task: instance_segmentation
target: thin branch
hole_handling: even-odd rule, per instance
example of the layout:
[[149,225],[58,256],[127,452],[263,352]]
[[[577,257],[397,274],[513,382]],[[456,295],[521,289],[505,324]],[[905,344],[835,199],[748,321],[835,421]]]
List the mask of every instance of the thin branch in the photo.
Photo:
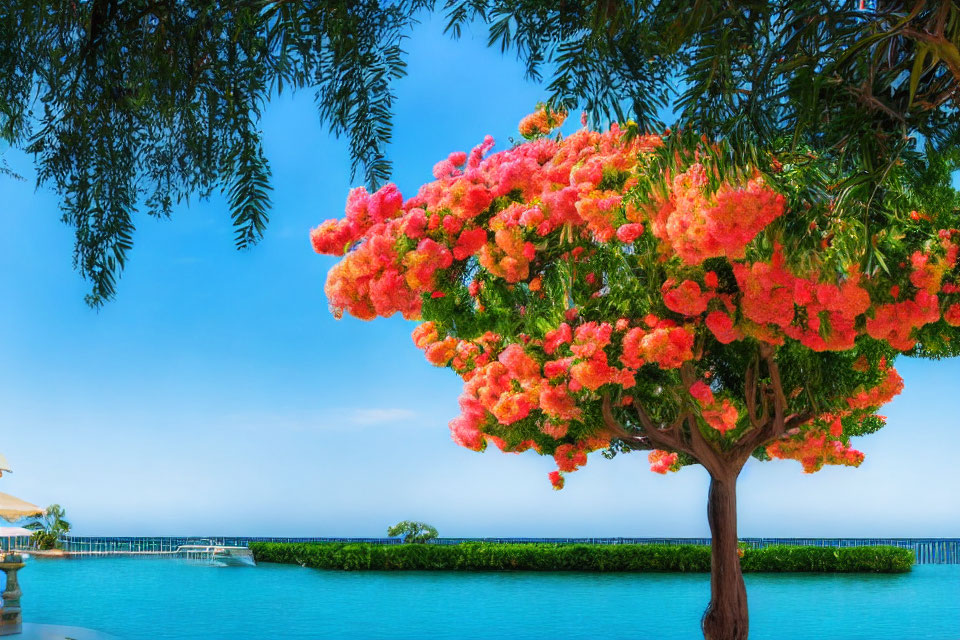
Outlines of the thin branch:
[[874,96],[869,86],[865,83],[862,87],[848,89],[849,92],[859,98],[862,103],[866,105],[882,112],[901,123],[905,122],[905,117],[884,104]]
[[695,372],[692,366],[689,362],[681,364],[680,371],[681,379],[684,385],[687,390],[695,384],[696,380]]
[[605,426],[610,434],[614,437],[622,441],[632,448],[637,449],[650,449],[654,448],[647,438],[628,432],[616,419],[613,415],[611,401],[608,394],[604,394],[602,400],[602,414]]
[[634,403],[635,409],[638,415],[641,424],[646,431],[654,431],[658,429],[658,427],[654,425],[651,419],[639,402],[635,398]]
[[805,423],[815,417],[815,412],[809,410],[788,416],[780,428],[772,421],[766,425],[764,429],[750,432],[748,437],[737,444],[740,452],[748,456],[759,447],[765,447],[783,437],[788,431]]
[[[729,453],[718,449],[715,444],[706,438],[701,430],[696,416],[692,413],[687,413],[686,417],[689,434],[689,447],[691,455],[697,459],[714,477],[726,476],[732,473],[736,476],[746,459],[734,447],[732,457]],[[691,363],[684,363],[680,369],[681,378],[685,387],[689,389],[696,381],[696,375]]]
[[784,423],[786,407],[786,399],[783,392],[781,379],[778,366],[776,362],[773,349],[768,345],[761,346],[761,355],[766,362],[771,380],[771,384],[767,391],[772,393],[774,402],[774,412],[773,421],[776,426],[781,428]]
[[784,430],[777,437],[781,436],[791,429],[798,427],[811,420],[816,416],[815,412],[812,410],[807,410],[797,414],[792,414],[785,419],[784,426]]
[[[681,451],[689,454],[694,455],[690,447],[683,442],[680,428],[688,414],[681,413],[677,420],[664,428],[656,427],[648,417],[646,419],[650,426],[645,426],[645,435],[652,442],[662,448],[677,451]],[[645,412],[638,402],[634,401],[638,415],[646,416]]]
[[634,399],[634,406],[644,431],[643,435],[634,434],[627,431],[613,415],[611,401],[609,395],[605,394],[602,400],[602,413],[606,427],[611,434],[629,444],[644,449],[660,448],[684,452],[692,455],[691,450],[682,441],[678,427],[686,416],[682,415],[678,420],[665,428],[661,428],[656,425],[636,399]]
[[[759,358],[757,355],[752,364],[747,367],[745,385],[745,396],[748,416],[754,429],[760,429],[770,421],[769,409],[766,397],[766,387],[759,387],[758,380]],[[761,397],[761,406],[759,415],[757,412],[757,404],[756,400],[758,391],[759,390]]]

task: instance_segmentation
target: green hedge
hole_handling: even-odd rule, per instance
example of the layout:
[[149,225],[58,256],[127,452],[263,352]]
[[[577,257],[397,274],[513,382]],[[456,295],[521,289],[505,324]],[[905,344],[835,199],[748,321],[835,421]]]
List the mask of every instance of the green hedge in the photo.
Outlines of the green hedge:
[[[467,543],[451,545],[427,544],[384,545],[364,543],[250,543],[250,547],[257,562],[292,564],[321,569],[362,570],[495,570],[625,572],[708,572],[710,568],[710,549],[706,546],[645,544],[641,545],[527,544]],[[741,563],[744,571],[757,572],[865,572],[894,573],[910,571],[915,558],[912,550],[888,546],[833,548],[794,546],[775,546],[762,549],[746,549]]]
[[753,572],[825,572],[902,573],[910,571],[915,561],[914,550],[890,546],[873,546],[838,548],[803,546],[768,546],[763,549],[747,550],[741,562],[742,570]]

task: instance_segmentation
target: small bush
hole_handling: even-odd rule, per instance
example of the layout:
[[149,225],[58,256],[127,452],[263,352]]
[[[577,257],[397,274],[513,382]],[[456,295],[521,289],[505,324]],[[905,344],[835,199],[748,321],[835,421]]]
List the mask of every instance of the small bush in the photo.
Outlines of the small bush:
[[[710,547],[697,545],[627,544],[621,545],[561,544],[509,544],[474,542],[457,544],[382,545],[366,543],[251,543],[250,547],[257,561],[292,564],[321,569],[358,570],[573,571],[609,572],[710,572]],[[867,547],[835,548],[775,546],[762,549],[746,549],[740,564],[745,572],[869,572],[892,573],[909,571],[914,561],[912,550],[890,547]]]
[[387,532],[389,537],[394,537],[403,536],[403,543],[414,543],[421,544],[437,538],[438,532],[434,527],[424,522],[406,521],[402,521],[388,528]]
[[57,534],[46,531],[36,530],[31,536],[35,543],[37,549],[42,550],[49,550],[57,547],[58,539]]

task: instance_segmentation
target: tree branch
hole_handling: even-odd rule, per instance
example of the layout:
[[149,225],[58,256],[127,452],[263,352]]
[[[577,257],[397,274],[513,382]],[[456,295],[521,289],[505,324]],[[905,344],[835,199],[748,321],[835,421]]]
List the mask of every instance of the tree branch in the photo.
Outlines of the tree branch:
[[[907,27],[901,31],[906,36],[927,43],[954,76],[957,81],[960,82],[960,49],[941,34],[939,35],[930,34]],[[947,6],[946,2],[943,6]]]
[[781,436],[788,431],[805,423],[813,419],[816,415],[813,410],[807,410],[797,414],[792,414],[785,420],[783,433],[779,434]]
[[745,459],[736,463],[737,456],[732,460],[722,452],[717,450],[711,441],[707,440],[700,429],[697,419],[692,413],[688,415],[688,428],[690,435],[690,441],[691,455],[697,459],[704,468],[714,477],[724,477],[732,472],[735,476],[739,471]]
[[[689,453],[715,477],[724,477],[732,473],[736,476],[746,459],[733,448],[734,454],[732,458],[725,452],[718,449],[711,441],[706,438],[701,430],[696,415],[688,412],[685,416],[689,433]],[[696,382],[696,375],[691,363],[684,363],[680,369],[681,379],[687,390]]]
[[646,437],[652,442],[661,448],[684,452],[693,455],[691,449],[683,442],[681,427],[688,414],[682,412],[674,422],[665,427],[656,426],[646,413],[641,404],[635,398],[634,405],[643,426]]
[[654,447],[650,441],[643,437],[629,432],[619,423],[613,415],[611,401],[608,394],[604,394],[602,398],[602,414],[605,426],[610,435],[628,444],[631,448],[640,449],[653,449]]
[[[768,394],[773,397],[774,413],[772,417],[765,412],[766,420],[762,427],[746,433],[737,446],[740,452],[749,455],[757,448],[768,444],[784,436],[789,430],[810,420],[816,415],[812,409],[786,416],[786,398],[783,392],[782,381],[774,350],[770,345],[762,345],[760,349],[760,356],[766,364],[770,378],[770,385],[764,385],[763,392],[764,399]],[[755,373],[748,369],[747,376],[747,403],[749,412],[751,404],[755,404],[755,400],[751,401],[750,384],[756,384]],[[757,426],[751,411],[751,421]]]
[[771,380],[771,384],[767,391],[772,393],[774,402],[774,412],[773,421],[776,427],[782,428],[785,419],[786,403],[786,399],[782,389],[782,384],[778,366],[775,359],[773,347],[767,345],[763,345],[760,352],[762,357],[767,364],[768,370]]
[[608,394],[604,394],[602,401],[602,413],[607,430],[615,437],[638,449],[650,449],[659,448],[679,451],[693,455],[690,449],[682,441],[679,431],[679,425],[686,416],[682,415],[678,420],[665,428],[661,428],[656,425],[635,398],[634,406],[644,431],[643,435],[633,434],[626,430],[613,415],[611,401]]
[[758,381],[759,357],[757,357],[752,364],[748,366],[746,373],[745,386],[745,397],[747,408],[747,412],[751,423],[755,429],[761,429],[770,419],[766,396],[765,388],[760,388],[761,398],[761,412],[757,414],[757,404],[756,399],[759,386]]

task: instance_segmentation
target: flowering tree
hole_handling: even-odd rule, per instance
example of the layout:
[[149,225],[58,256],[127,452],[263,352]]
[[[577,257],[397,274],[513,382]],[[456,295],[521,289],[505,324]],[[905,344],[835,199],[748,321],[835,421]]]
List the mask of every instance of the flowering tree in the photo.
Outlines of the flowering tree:
[[359,187],[349,193],[345,219],[324,221],[311,235],[316,252],[343,257],[331,270],[325,287],[332,310],[366,320],[398,313],[419,323],[412,337],[432,365],[451,368],[465,380],[460,413],[450,424],[454,442],[478,452],[491,444],[506,452],[534,451],[557,461],[549,480],[560,490],[567,474],[587,464],[589,452],[619,453],[647,449],[652,472],[665,473],[698,463],[711,474],[707,516],[712,534],[711,600],[701,625],[707,639],[746,639],[748,626],[746,595],[737,553],[736,479],[747,459],[794,459],[809,473],[827,464],[858,466],[864,458],[849,439],[881,429],[885,419],[874,412],[903,388],[893,363],[898,354],[943,355],[953,353],[950,340],[960,338],[960,281],[956,194],[949,186],[949,171],[931,159],[924,175],[892,172],[882,203],[864,203],[862,218],[834,217],[830,189],[812,188],[839,169],[810,154],[756,160],[753,166],[731,166],[723,147],[680,133],[663,136],[641,134],[632,123],[602,133],[583,129],[565,138],[547,136],[566,115],[541,109],[520,122],[525,143],[492,155],[490,137],[469,153],[454,153],[434,167],[434,179],[406,202],[393,184],[371,194]]

